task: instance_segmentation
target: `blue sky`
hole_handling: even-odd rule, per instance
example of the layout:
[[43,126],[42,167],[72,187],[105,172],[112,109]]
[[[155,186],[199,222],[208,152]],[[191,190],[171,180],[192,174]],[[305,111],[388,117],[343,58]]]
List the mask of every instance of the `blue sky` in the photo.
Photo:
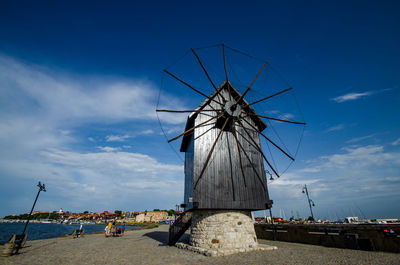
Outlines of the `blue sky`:
[[[362,214],[368,217],[399,217],[400,163],[400,89],[400,33],[399,4],[395,1],[251,1],[243,2],[181,1],[165,2],[150,1],[145,3],[106,1],[55,3],[51,1],[1,1],[0,7],[0,176],[2,184],[0,188],[0,216],[29,211],[36,192],[37,180],[46,183],[48,191],[40,196],[37,210],[103,211],[172,208],[183,200],[183,165],[161,135],[155,111],[162,70],[191,48],[223,43],[269,61],[293,87],[307,124],[298,156],[292,167],[279,179],[270,183],[270,193],[274,203],[273,212],[304,216],[308,215],[306,199],[300,188],[306,183],[316,204],[315,216],[331,218]],[[173,100],[180,96],[180,91],[170,89],[168,96]]]

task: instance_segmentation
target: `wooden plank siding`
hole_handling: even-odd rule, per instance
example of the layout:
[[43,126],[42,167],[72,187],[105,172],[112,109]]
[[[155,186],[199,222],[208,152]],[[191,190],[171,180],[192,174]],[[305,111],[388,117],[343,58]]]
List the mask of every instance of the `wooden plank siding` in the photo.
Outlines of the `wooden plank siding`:
[[[212,145],[217,137],[221,129],[217,126],[216,119],[196,129],[190,137],[190,141],[185,151],[185,203],[188,209],[194,206],[188,202],[189,197],[192,197],[198,209],[242,209],[253,210],[266,209],[271,202],[268,195],[267,185],[264,168],[263,158],[246,133],[240,125],[236,125],[237,133],[241,148],[242,161],[244,177],[240,166],[239,154],[237,144],[233,134],[234,130],[223,131],[215,147],[214,151],[203,175],[194,190],[194,185],[197,181],[200,174],[204,166]],[[215,112],[202,112],[195,116],[194,125],[199,124],[218,114]],[[258,133],[251,128],[246,122],[242,121],[242,123],[260,148],[260,139]],[[201,105],[201,108],[206,110],[221,109],[222,106],[213,101],[209,101],[205,104]],[[225,99],[229,99],[229,94],[226,86],[221,92]],[[254,118],[246,117],[245,119],[255,127],[259,126],[254,120]],[[215,100],[222,102],[222,99],[218,95],[214,96]],[[189,142],[189,137],[185,140]],[[244,153],[247,153],[248,159]]]
[[194,154],[194,144],[193,137],[191,137],[186,151],[185,154],[185,163],[184,170],[185,176],[184,197],[185,211],[189,209],[193,208],[192,198],[193,198],[193,168],[194,162],[193,164]]

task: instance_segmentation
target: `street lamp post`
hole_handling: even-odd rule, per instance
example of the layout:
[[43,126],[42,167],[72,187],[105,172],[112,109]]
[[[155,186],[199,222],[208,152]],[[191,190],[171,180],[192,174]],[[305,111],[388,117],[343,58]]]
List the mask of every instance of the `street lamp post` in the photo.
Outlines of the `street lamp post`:
[[179,204],[174,205],[176,206],[175,215],[175,222],[177,218],[178,215],[179,217],[178,211],[179,213]]
[[[42,185],[40,181],[39,181],[38,185],[39,189],[32,207],[28,217],[28,219],[25,224],[24,229],[21,235],[20,236],[21,238],[24,237],[25,233],[31,217],[33,211],[38,198],[41,191],[42,191],[46,192],[45,185],[45,184]],[[17,244],[16,252],[14,253],[18,254],[19,250],[21,247],[22,240],[19,240],[19,244]]]
[[309,196],[308,190],[306,184],[305,184],[302,190],[302,193],[306,193],[307,198],[311,214],[312,219],[315,221],[312,209],[313,206],[315,206],[315,202],[314,204],[313,200],[310,199]]

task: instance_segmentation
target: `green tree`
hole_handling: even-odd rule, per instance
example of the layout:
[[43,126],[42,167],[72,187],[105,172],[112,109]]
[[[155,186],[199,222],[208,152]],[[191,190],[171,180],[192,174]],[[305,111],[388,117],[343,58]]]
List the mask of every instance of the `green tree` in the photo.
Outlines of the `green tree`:
[[26,214],[22,214],[18,216],[18,219],[23,220],[27,220],[29,218],[29,214],[25,213]]
[[311,222],[315,221],[313,217],[311,216],[309,216],[307,220],[309,221],[313,221]]
[[176,214],[175,210],[171,209],[167,211],[168,215],[168,216],[172,216]]
[[114,213],[116,213],[119,218],[122,214],[122,211],[120,210],[115,210]]
[[54,212],[51,213],[49,217],[49,219],[55,220],[59,218],[59,214],[58,213],[54,211]]
[[153,209],[153,211],[160,211],[160,209]]
[[4,219],[8,219],[11,220],[16,219],[20,216],[16,216],[8,215],[10,216],[5,216]]

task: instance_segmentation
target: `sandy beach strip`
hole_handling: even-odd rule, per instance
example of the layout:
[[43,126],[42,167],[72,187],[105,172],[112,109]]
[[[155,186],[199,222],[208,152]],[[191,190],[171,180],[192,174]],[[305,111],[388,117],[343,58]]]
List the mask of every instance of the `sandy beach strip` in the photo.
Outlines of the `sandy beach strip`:
[[58,238],[32,241],[28,241],[26,247],[21,250],[19,255],[8,257],[0,257],[0,264],[50,264],[54,265],[67,264],[400,264],[400,254],[392,253],[362,251],[345,249],[331,248],[311,245],[264,240],[260,240],[261,244],[278,246],[278,250],[270,251],[257,251],[246,253],[241,253],[223,257],[209,257],[173,247],[167,246],[168,232],[168,225],[164,225],[157,228],[131,231],[127,231],[124,237],[107,238],[102,234],[93,234],[80,238]]

